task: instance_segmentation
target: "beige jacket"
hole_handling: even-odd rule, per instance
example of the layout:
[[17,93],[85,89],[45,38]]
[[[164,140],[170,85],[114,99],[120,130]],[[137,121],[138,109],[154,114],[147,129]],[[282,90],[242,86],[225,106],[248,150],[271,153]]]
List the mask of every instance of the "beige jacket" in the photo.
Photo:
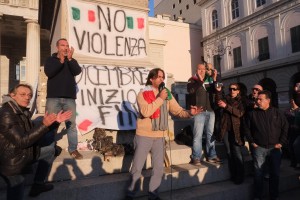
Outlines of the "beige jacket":
[[[136,130],[136,134],[140,136],[153,137],[163,137],[167,135],[167,130],[165,131],[152,131],[152,125],[151,118],[150,118],[155,111],[163,104],[163,100],[159,97],[154,101],[150,104],[145,100],[143,96],[143,92],[142,91],[138,94],[137,101],[139,108],[139,115],[137,121]],[[190,118],[191,116],[188,111],[184,110],[177,102],[173,96],[172,95],[172,99],[168,101],[167,108],[170,113],[181,118]],[[157,95],[157,92],[154,94]]]

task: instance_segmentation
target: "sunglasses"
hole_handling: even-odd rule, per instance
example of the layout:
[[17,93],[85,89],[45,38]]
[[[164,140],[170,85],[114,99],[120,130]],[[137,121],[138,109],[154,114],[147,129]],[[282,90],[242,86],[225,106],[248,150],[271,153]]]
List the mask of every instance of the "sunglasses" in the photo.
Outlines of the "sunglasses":
[[239,89],[235,88],[229,88],[229,91],[237,91]]
[[260,89],[256,88],[252,88],[253,91],[262,91]]

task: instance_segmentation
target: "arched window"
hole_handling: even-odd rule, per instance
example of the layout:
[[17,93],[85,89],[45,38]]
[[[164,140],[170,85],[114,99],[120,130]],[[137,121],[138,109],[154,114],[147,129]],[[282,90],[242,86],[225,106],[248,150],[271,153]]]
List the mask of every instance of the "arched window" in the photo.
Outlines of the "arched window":
[[239,7],[238,0],[232,0],[231,3],[232,17],[232,19],[238,18],[239,16]]
[[212,28],[213,30],[217,28],[218,28],[218,15],[216,10],[213,10],[212,13]]

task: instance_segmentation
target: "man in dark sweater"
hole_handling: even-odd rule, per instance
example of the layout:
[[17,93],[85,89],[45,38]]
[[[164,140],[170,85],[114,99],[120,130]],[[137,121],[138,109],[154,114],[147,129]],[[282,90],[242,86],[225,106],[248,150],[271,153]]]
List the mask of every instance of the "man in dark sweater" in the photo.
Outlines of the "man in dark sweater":
[[244,128],[244,132],[250,144],[253,148],[253,155],[255,172],[254,181],[254,194],[256,199],[262,199],[263,191],[263,187],[264,173],[268,168],[270,177],[269,180],[270,193],[269,195],[272,200],[278,198],[279,176],[280,172],[281,156],[281,148],[287,141],[288,123],[285,117],[278,109],[273,107],[270,105],[271,97],[271,93],[265,90],[258,93],[257,104],[258,108],[254,108],[252,111],[248,112],[245,121]]
[[[47,87],[47,95],[46,110],[50,113],[57,113],[61,110],[71,110],[73,114],[70,120],[66,121],[67,134],[69,146],[68,145],[68,150],[71,156],[76,159],[81,159],[84,157],[78,152],[77,148],[78,140],[76,124],[76,86],[75,77],[81,73],[81,68],[78,63],[73,57],[74,47],[69,48],[68,40],[62,38],[57,41],[56,45],[57,49],[57,53],[55,53],[50,57],[46,61],[44,69],[46,74],[48,78]],[[48,140],[54,144],[54,134],[52,134]]]

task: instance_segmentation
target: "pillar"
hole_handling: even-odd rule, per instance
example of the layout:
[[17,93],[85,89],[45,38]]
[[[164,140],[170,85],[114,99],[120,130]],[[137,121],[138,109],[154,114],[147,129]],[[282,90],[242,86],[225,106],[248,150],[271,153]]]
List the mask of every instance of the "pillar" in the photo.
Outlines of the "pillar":
[[34,20],[28,19],[27,21],[26,19],[27,27],[26,50],[26,83],[27,83],[33,86],[34,90],[36,89],[38,81],[38,78],[40,66],[40,27],[37,21],[38,20]]

